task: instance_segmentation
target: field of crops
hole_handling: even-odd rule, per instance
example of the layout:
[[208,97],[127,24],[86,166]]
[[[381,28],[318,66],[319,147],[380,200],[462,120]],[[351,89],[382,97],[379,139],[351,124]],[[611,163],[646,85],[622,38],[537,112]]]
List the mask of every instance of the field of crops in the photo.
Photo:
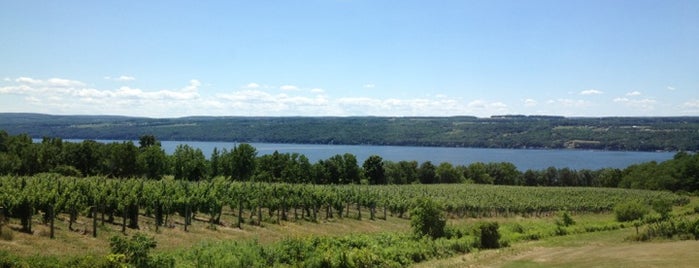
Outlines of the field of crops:
[[245,222],[244,218],[250,217],[248,222],[305,220],[316,221],[323,218],[346,217],[381,219],[392,216],[406,218],[416,198],[425,196],[441,204],[450,217],[481,217],[518,215],[529,216],[547,215],[555,211],[565,210],[575,213],[593,213],[609,211],[618,203],[635,200],[648,204],[653,200],[666,200],[675,204],[687,203],[687,198],[667,192],[623,189],[558,187],[527,187],[480,185],[475,184],[378,186],[358,185],[324,185],[233,182],[220,177],[210,181],[190,182],[166,179],[158,181],[141,179],[110,179],[102,177],[74,178],[45,174],[31,177],[0,177],[0,203],[4,216],[20,219],[24,230],[31,231],[31,218],[40,213],[45,223],[49,223],[60,213],[68,214],[71,222],[80,215],[93,216],[94,220],[114,222],[115,217],[121,217],[123,228],[139,228],[139,216],[153,217],[156,227],[166,225],[171,215],[177,214],[185,218],[184,229],[190,223],[193,216],[204,217],[212,224],[218,224],[224,210],[237,216],[237,228]]

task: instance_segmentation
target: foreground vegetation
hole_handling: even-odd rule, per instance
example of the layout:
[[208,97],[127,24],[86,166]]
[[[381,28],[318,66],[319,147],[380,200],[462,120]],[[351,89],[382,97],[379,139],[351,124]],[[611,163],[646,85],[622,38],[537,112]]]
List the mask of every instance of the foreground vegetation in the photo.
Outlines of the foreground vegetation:
[[[522,241],[545,239],[546,237],[627,228],[635,224],[616,222],[610,213],[622,204],[632,202],[646,206],[659,202],[671,205],[686,205],[689,198],[666,192],[622,189],[585,188],[546,188],[476,185],[471,184],[382,186],[340,185],[330,186],[294,184],[231,182],[221,176],[211,181],[190,182],[167,179],[158,181],[143,179],[73,178],[47,174],[30,177],[0,177],[0,202],[9,225],[4,226],[2,233],[12,233],[10,240],[40,235],[33,243],[49,243],[55,239],[71,244],[101,242],[101,248],[111,247],[111,253],[100,251],[95,255],[80,252],[72,256],[31,256],[27,259],[3,252],[7,259],[17,263],[28,262],[40,266],[107,266],[120,263],[129,263],[137,267],[232,267],[304,266],[321,267],[401,266],[437,258],[444,258],[487,248],[495,248]],[[330,231],[331,236],[283,235],[271,240],[225,239],[236,230],[258,232],[263,230],[303,225],[324,226],[348,221],[374,225],[397,224],[405,227],[383,229],[376,235],[357,235],[351,231]],[[148,253],[161,240],[171,236],[191,236],[206,234],[191,246],[176,247],[164,252]],[[655,222],[649,220],[640,222],[641,227]],[[405,229],[412,225],[412,232],[394,230]],[[424,226],[444,226],[436,230]],[[121,239],[119,233],[130,235]],[[690,226],[699,225],[690,220]]]
[[[255,148],[247,144],[215,152],[207,160],[199,150],[181,145],[173,155],[166,155],[153,135],[142,136],[138,148],[131,142],[104,144],[88,140],[80,143],[66,143],[56,138],[47,138],[36,144],[26,135],[10,136],[0,130],[0,173],[8,174],[0,178],[0,267],[124,267],[274,267],[397,267],[530,241],[553,237],[633,228],[636,232],[626,240],[699,239],[699,207],[687,194],[699,190],[699,155],[680,152],[671,161],[638,164],[624,169],[584,170],[554,169],[520,172],[510,163],[476,163],[466,166],[409,162],[388,163],[373,155],[360,166],[352,154],[339,155],[311,164],[302,154],[257,155]],[[553,186],[559,187],[525,187],[512,185]],[[36,248],[45,248],[38,256]]]
[[472,163],[468,165],[453,165],[449,163],[434,164],[430,162],[402,161],[397,162],[385,161],[379,156],[373,155],[361,162],[352,154],[339,154],[312,164],[304,155],[296,153],[275,153],[259,156],[255,148],[248,144],[241,144],[232,148],[214,149],[208,160],[200,150],[186,145],[179,145],[172,155],[167,155],[153,135],[141,136],[137,146],[131,141],[107,144],[89,140],[78,143],[66,142],[59,138],[45,138],[37,144],[26,134],[12,136],[0,130],[0,175],[32,175],[46,172],[78,177],[91,176],[105,176],[115,178],[143,177],[156,180],[171,174],[176,180],[200,181],[222,176],[234,181],[327,184],[406,184],[469,183],[506,185],[611,187],[692,192],[699,191],[699,154],[677,152],[673,159],[659,163],[653,162],[636,164],[623,169],[577,170],[550,167],[544,170],[527,170],[523,172],[511,163]]
[[491,148],[572,148],[645,151],[666,150],[673,151],[686,150],[699,151],[699,117],[640,117],[568,118],[552,116],[495,116],[491,118],[461,117],[196,117],[174,118],[141,118],[110,116],[70,116],[0,113],[0,128],[14,134],[27,133],[33,137],[56,137],[88,139],[134,140],[144,133],[150,133],[164,140],[178,140],[334,144],[358,144],[468,147]]

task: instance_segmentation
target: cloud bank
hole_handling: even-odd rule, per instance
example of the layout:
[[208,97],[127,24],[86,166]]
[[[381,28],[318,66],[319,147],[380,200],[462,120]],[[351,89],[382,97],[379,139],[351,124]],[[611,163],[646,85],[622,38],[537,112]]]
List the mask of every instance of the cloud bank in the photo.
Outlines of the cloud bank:
[[[505,103],[497,101],[480,100],[465,101],[443,95],[409,98],[389,98],[338,96],[332,96],[323,88],[303,88],[293,85],[284,85],[277,87],[264,86],[256,83],[249,83],[239,88],[217,93],[208,93],[201,90],[202,83],[194,78],[179,89],[161,90],[151,90],[135,87],[125,86],[109,89],[96,88],[80,81],[58,78],[43,80],[26,77],[20,77],[9,81],[10,85],[0,86],[0,94],[13,96],[21,100],[21,105],[6,108],[5,111],[27,111],[58,114],[112,114],[155,117],[173,117],[197,115],[282,116],[350,116],[361,115],[384,116],[436,116],[469,115],[488,116],[494,114],[503,114],[508,112],[508,107]],[[120,76],[111,80],[133,81]]]
[[[607,92],[595,89],[564,93],[543,98],[532,95],[526,97],[506,96],[496,100],[479,97],[467,99],[428,90],[406,97],[379,97],[372,95],[372,90],[342,90],[317,87],[306,87],[289,84],[274,85],[252,82],[231,88],[220,88],[216,90],[196,79],[182,82],[180,87],[168,89],[151,89],[138,87],[136,82],[109,86],[96,86],[78,80],[62,78],[39,79],[25,76],[15,78],[5,77],[0,82],[0,112],[32,112],[54,114],[101,114],[155,117],[176,117],[200,115],[221,116],[446,116],[469,115],[483,117],[506,114],[539,114],[573,116],[636,116],[695,115],[699,114],[699,102],[695,97],[685,99],[677,103],[671,103],[662,98],[651,97],[640,91],[620,91],[612,92],[616,97],[588,97],[594,95],[601,96]],[[106,80],[123,82],[136,81],[133,76],[120,76]],[[365,84],[358,83],[357,89],[367,88]]]

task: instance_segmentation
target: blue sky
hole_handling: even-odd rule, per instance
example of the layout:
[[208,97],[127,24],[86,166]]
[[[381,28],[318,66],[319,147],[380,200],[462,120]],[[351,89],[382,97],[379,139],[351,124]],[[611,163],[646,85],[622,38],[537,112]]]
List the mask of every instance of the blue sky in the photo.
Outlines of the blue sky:
[[434,116],[473,115],[481,117],[504,114],[587,116],[699,116],[699,1],[609,1],[338,1],[308,1],[2,1],[0,11],[0,112],[34,112],[56,114],[105,114],[155,117],[175,117],[197,115],[291,116]]

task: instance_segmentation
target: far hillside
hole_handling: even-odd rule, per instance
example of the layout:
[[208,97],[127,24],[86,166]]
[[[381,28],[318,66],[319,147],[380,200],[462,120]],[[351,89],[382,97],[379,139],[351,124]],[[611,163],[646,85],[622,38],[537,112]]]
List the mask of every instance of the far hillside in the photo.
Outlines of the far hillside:
[[697,151],[699,147],[699,117],[629,117],[571,118],[552,116],[494,116],[490,118],[462,117],[209,117],[149,118],[114,116],[73,116],[15,113],[0,113],[0,128],[12,135],[27,134],[35,138],[52,137],[88,139],[136,140],[140,135],[148,134],[156,136],[161,140],[183,140],[323,144],[350,144],[461,147],[494,148],[530,148],[618,150],[639,151]]

